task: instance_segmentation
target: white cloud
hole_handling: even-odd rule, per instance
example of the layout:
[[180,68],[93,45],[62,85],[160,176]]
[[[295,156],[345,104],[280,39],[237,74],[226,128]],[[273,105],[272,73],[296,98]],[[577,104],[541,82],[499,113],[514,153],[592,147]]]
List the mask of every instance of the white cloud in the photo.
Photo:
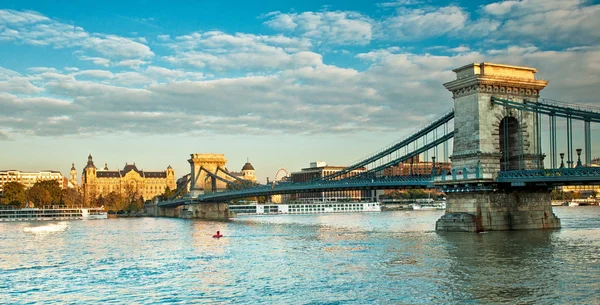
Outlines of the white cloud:
[[95,64],[98,65],[102,66],[107,67],[111,64],[111,61],[109,59],[98,57],[80,56],[79,59],[82,60],[86,61],[90,61]]
[[372,36],[372,20],[366,16],[355,12],[335,11],[337,12],[314,12],[292,13],[286,14],[278,12],[273,12],[267,15],[269,19],[263,23],[277,30],[287,31],[291,31],[305,37],[324,44],[351,45],[364,45],[370,43]]
[[14,77],[20,76],[21,74],[15,71],[2,67],[0,67],[0,80],[3,80],[8,79]]
[[154,54],[149,47],[141,43],[136,42],[130,39],[111,35],[97,35],[97,37],[90,37],[87,41],[82,44],[83,47],[89,49],[94,50],[106,56],[121,58],[148,58],[154,56]]
[[83,70],[78,72],[74,73],[75,77],[80,76],[94,78],[102,79],[103,78],[107,78],[109,79],[114,77],[114,75],[112,72],[104,70]]
[[287,31],[292,31],[298,26],[291,16],[287,14],[283,14],[279,12],[273,12],[275,13],[270,13],[269,16],[274,16],[269,20],[263,23],[274,29],[278,30]]
[[399,8],[396,16],[389,18],[382,23],[382,35],[401,40],[406,40],[423,39],[431,37],[437,37],[458,31],[464,28],[468,21],[469,15],[459,7],[455,6],[448,6],[434,9],[409,9]]
[[96,52],[102,55],[112,58],[151,58],[154,54],[148,46],[135,40],[114,35],[109,35],[94,33],[88,33],[83,28],[50,19],[38,13],[32,12],[24,12],[9,10],[0,10],[0,26],[5,28],[0,34],[0,40],[14,40],[26,44],[37,46],[51,46],[55,48],[81,48],[85,49],[89,52]]
[[35,12],[23,11],[24,12],[12,10],[0,10],[0,24],[27,24],[41,22],[50,20],[48,18]]
[[138,69],[141,67],[139,66],[146,65],[147,63],[147,62],[142,60],[136,59],[132,59],[128,60],[124,60],[117,63],[116,66],[133,68],[134,69]]
[[561,46],[584,45],[595,45],[600,39],[600,32],[596,29],[600,28],[600,4],[590,5],[587,1],[581,0],[525,0],[521,1],[502,1],[489,4],[482,7],[482,11],[488,14],[490,18],[495,18],[497,23],[502,22],[494,36],[498,39],[513,39],[518,38],[547,45]]
[[224,71],[255,70],[259,72],[265,70],[271,71],[276,69],[293,68],[303,66],[320,64],[322,60],[320,55],[306,50],[310,47],[310,41],[300,38],[291,38],[280,35],[273,36],[245,34],[239,33],[232,35],[216,31],[211,32],[197,33],[176,37],[174,42],[167,44],[176,54],[163,57],[165,61],[174,64],[216,71]]
[[422,3],[422,1],[414,0],[397,0],[393,2],[387,2],[377,3],[376,5],[379,7],[388,8],[404,6],[414,5]]
[[23,94],[36,94],[45,91],[41,88],[37,87],[32,84],[28,78],[22,77],[14,77],[9,80],[5,81],[0,81],[0,92],[16,93]]

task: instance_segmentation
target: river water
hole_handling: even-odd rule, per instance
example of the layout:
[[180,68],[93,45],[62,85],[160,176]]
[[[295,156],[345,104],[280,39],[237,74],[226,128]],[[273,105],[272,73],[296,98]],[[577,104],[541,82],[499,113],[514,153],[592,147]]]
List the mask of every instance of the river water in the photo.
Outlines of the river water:
[[[600,207],[556,207],[555,212],[562,220],[562,230],[477,233],[436,233],[433,226],[443,211],[428,211],[302,215],[246,216],[227,222],[157,218],[114,219],[90,221],[0,223],[0,304],[155,304],[170,303],[193,304],[532,304],[600,304]],[[225,236],[220,239],[211,238],[218,229]]]

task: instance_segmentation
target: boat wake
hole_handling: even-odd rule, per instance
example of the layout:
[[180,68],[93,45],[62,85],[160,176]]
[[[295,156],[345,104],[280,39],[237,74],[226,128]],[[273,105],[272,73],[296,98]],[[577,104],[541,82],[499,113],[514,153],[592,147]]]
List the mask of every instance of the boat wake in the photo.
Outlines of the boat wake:
[[53,224],[48,224],[40,226],[27,227],[23,228],[24,233],[25,232],[32,233],[47,233],[65,231],[67,227],[67,222],[61,222]]

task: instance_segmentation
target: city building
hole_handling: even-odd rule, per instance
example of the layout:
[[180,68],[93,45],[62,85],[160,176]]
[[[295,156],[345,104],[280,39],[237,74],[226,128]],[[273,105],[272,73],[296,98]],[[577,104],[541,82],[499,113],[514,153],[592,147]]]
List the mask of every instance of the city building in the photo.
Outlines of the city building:
[[[320,200],[324,201],[331,200],[350,199],[359,200],[363,198],[370,198],[370,191],[364,190],[350,190],[346,191],[336,191],[318,192],[300,193],[290,196],[286,200],[301,200],[305,199],[310,200]],[[311,162],[308,168],[304,168],[299,172],[292,172],[290,179],[293,183],[306,182],[332,174],[340,171],[346,168],[345,166],[329,166],[326,162],[318,161],[316,162]],[[359,168],[337,178],[335,179],[342,179],[357,175],[365,171],[365,168]]]
[[248,160],[242,168],[241,172],[229,172],[232,176],[249,181],[254,182],[256,182],[255,170],[251,163],[250,164]]
[[62,174],[60,171],[50,170],[41,171],[37,172],[28,172],[17,170],[4,170],[0,172],[0,192],[3,192],[4,184],[8,182],[16,182],[20,183],[24,185],[26,189],[32,187],[35,183],[39,181],[56,180],[60,188],[64,189],[68,187],[68,182],[66,178]]
[[109,170],[107,163],[103,169],[97,169],[94,163],[91,155],[89,155],[87,164],[82,173],[81,186],[86,202],[101,195],[105,196],[111,192],[115,192],[123,194],[129,194],[133,193],[137,196],[141,196],[145,200],[149,200],[164,193],[166,186],[173,190],[176,188],[175,177],[175,173],[170,165],[165,171],[151,171],[139,170],[135,164],[126,164],[122,170]]
[[72,166],[70,170],[70,176],[68,182],[68,187],[78,189],[77,176],[77,172],[75,168],[74,163],[72,163]]
[[[434,163],[430,161],[424,162],[420,160],[420,156],[416,156],[406,161],[385,169],[383,174],[386,176],[396,176],[427,175],[431,175]],[[446,172],[450,172],[452,167],[452,162],[435,162],[436,173],[440,174],[444,169]]]

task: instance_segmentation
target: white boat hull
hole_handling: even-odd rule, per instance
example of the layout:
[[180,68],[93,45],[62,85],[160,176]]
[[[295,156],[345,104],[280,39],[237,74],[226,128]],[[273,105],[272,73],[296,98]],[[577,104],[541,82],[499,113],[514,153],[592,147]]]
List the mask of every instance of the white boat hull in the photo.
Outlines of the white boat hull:
[[265,204],[243,205],[230,205],[229,210],[234,213],[241,215],[247,214],[248,215],[279,214],[306,214],[329,213],[340,213],[363,212],[381,212],[381,205],[377,202],[318,202],[316,203],[301,203],[279,204]]

